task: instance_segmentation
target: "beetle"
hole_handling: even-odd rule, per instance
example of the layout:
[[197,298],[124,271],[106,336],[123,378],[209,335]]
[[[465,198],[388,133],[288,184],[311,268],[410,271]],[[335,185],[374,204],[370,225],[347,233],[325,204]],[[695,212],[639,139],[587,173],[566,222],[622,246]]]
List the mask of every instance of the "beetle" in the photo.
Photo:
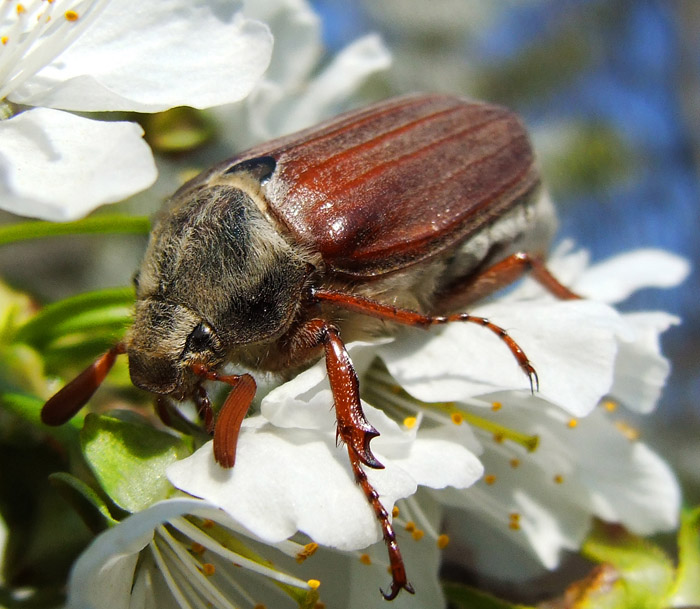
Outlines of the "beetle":
[[[541,260],[554,229],[552,207],[543,191],[527,133],[516,115],[502,107],[446,95],[415,95],[397,98],[345,114],[316,127],[257,146],[219,164],[180,187],[157,217],[136,282],[136,305],[127,336],[48,401],[41,412],[45,424],[62,425],[86,403],[104,379],[119,354],[127,353],[131,380],[138,387],[155,394],[161,411],[173,400],[193,399],[213,438],[215,460],[223,467],[233,467],[239,428],[257,389],[251,374],[229,375],[220,372],[227,363],[290,376],[324,356],[335,405],[338,439],[346,445],[354,476],[376,514],[389,552],[392,582],[385,599],[393,600],[402,589],[413,593],[388,514],[362,468],[383,468],[370,449],[370,441],[379,434],[362,412],[358,379],[343,343],[394,330],[401,324],[425,328],[455,321],[478,323],[502,339],[536,390],[538,382],[533,364],[505,330],[486,319],[458,311],[529,272],[560,298],[576,297],[550,275]],[[215,379],[233,386],[216,417],[202,382]]]

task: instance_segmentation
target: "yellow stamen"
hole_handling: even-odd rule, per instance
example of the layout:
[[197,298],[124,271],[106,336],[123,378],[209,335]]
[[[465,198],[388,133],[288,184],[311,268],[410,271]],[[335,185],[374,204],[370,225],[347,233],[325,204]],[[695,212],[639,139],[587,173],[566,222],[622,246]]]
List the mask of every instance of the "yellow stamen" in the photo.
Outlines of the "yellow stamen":
[[364,553],[360,555],[359,559],[361,563],[368,566],[372,564],[372,563],[371,559],[369,555],[365,553]]
[[414,529],[416,530],[412,531],[412,536],[415,541],[420,541],[424,536],[424,531],[420,529]]
[[520,530],[520,526],[519,522],[515,521],[510,521],[509,524],[509,528],[512,530]]
[[520,459],[514,458],[512,458],[509,463],[510,463],[510,466],[515,469],[515,468],[519,467],[521,463]]
[[203,519],[201,523],[202,528],[213,528],[215,527],[215,523],[213,520],[209,519]]
[[312,609],[326,609],[326,607],[325,603],[319,601],[314,604],[314,608]]
[[636,428],[623,421],[616,421],[615,424],[616,429],[621,432],[624,437],[631,441],[635,441],[639,439],[640,435],[640,431]]
[[464,419],[463,415],[461,413],[457,412],[453,412],[451,415],[451,419],[452,421],[455,425],[459,425],[463,423]]
[[564,482],[564,478],[563,475],[559,474],[558,474],[554,476],[554,482],[557,484],[561,484]]
[[438,536],[437,541],[437,546],[439,549],[443,549],[449,544],[450,540],[448,535],[446,534],[442,534]]
[[266,606],[260,602],[253,607],[253,609],[266,609]]
[[6,36],[3,36],[0,38],[0,42],[4,45],[6,45],[9,40],[10,39]]
[[408,532],[413,532],[415,529],[416,531],[416,525],[414,521],[408,521],[405,525],[405,530]]
[[613,412],[617,410],[618,406],[617,402],[608,399],[602,402],[602,406],[609,412]]
[[496,401],[492,403],[491,407],[492,411],[499,411],[502,407],[502,403]]
[[306,544],[302,550],[296,554],[296,563],[301,563],[314,554],[318,549],[318,544],[314,542],[309,542],[311,543]]
[[206,549],[202,544],[195,542],[193,542],[190,548],[193,553],[196,554],[200,555],[204,553]]
[[322,583],[318,580],[314,579],[310,579],[306,582],[310,588],[314,590],[318,589]]
[[216,571],[216,566],[211,563],[203,563],[201,569],[203,574],[207,576],[212,576],[214,575]]
[[394,518],[398,517],[399,513],[399,508],[396,506],[394,506],[392,510],[392,517]]
[[410,416],[405,418],[403,422],[404,426],[408,429],[412,429],[416,425],[417,421],[417,417],[413,416]]
[[19,16],[20,15],[26,12],[26,9],[24,5],[20,3],[18,3],[16,7],[16,12]]
[[78,20],[79,16],[77,12],[72,10],[67,10],[64,14],[65,19],[70,22],[74,22]]
[[572,429],[578,426],[578,420],[574,418],[573,418],[568,421],[567,426]]
[[490,474],[484,476],[484,481],[487,485],[491,485],[495,483],[496,479],[496,475]]

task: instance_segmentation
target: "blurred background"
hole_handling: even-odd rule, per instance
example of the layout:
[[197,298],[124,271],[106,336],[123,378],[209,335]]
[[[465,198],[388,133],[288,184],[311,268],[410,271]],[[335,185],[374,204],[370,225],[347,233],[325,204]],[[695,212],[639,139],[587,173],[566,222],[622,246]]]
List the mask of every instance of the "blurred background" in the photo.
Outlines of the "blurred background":
[[517,110],[531,130],[545,179],[560,211],[560,238],[572,237],[597,260],[638,247],[663,248],[689,259],[695,268],[687,281],[679,289],[639,291],[622,306],[624,310],[659,309],[677,314],[684,322],[664,335],[663,350],[673,363],[673,371],[658,409],[651,419],[638,421],[647,440],[670,460],[683,479],[688,504],[700,501],[700,268],[700,192],[698,173],[700,137],[700,3],[695,0],[379,0],[312,0],[323,21],[325,45],[334,52],[368,31],[379,31],[395,59],[382,84],[388,95],[413,91],[445,91],[500,103]]

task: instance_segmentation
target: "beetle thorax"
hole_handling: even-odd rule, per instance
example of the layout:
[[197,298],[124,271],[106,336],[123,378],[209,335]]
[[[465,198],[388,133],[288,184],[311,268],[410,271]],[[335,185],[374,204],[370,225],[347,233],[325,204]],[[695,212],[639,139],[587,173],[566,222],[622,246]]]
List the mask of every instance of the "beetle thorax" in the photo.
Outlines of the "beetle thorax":
[[[161,379],[162,391],[149,387],[152,392],[177,394],[188,390],[188,373],[182,371],[194,358],[187,350],[188,339],[199,325],[205,324],[216,341],[218,353],[197,353],[194,360],[216,368],[228,360],[228,355],[242,345],[271,341],[283,333],[292,321],[299,306],[308,264],[304,258],[263,215],[249,192],[234,185],[218,183],[208,183],[178,195],[154,230],[138,278],[136,316],[127,341],[127,351],[137,364],[131,365],[132,377],[146,375],[149,364]],[[134,384],[144,387],[149,382],[140,377]]]

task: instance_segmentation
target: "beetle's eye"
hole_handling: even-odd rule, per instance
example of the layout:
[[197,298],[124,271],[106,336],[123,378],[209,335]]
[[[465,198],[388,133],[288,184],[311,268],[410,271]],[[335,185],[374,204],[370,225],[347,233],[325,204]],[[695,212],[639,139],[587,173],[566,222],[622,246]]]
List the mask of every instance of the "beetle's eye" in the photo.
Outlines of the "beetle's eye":
[[231,174],[241,172],[245,172],[249,173],[257,179],[262,184],[270,178],[276,167],[276,162],[273,156],[263,156],[246,160],[236,164],[226,170],[224,174]]
[[202,322],[196,326],[187,339],[185,348],[185,352],[195,353],[205,351],[211,349],[213,340],[214,332],[211,326],[204,322]]

